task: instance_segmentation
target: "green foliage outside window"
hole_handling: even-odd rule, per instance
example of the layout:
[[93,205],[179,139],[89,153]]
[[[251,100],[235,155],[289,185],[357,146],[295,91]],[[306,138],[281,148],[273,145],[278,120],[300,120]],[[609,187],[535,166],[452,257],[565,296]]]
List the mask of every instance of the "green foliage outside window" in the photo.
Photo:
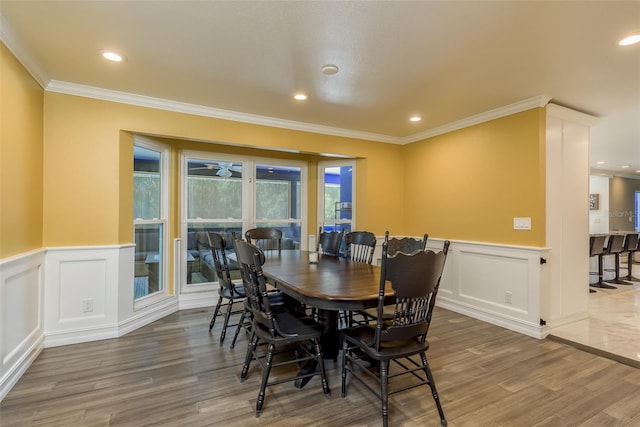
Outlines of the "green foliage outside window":
[[340,186],[327,184],[325,187],[324,219],[331,219],[336,218],[335,206],[337,202],[340,202]]
[[160,177],[160,173],[134,172],[134,218],[139,219],[151,219],[160,217],[160,204],[161,198],[160,194],[161,188]]
[[242,183],[240,179],[230,178],[208,177],[200,177],[190,176],[188,179],[188,218],[221,218],[225,219],[230,218],[242,219]]

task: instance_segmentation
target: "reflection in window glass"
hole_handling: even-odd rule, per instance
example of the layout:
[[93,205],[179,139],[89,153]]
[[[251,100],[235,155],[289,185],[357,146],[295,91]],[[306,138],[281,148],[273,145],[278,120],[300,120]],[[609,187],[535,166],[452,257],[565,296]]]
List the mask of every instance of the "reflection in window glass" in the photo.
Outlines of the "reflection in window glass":
[[138,299],[164,290],[163,280],[165,267],[164,256],[164,236],[165,228],[163,214],[162,154],[161,149],[154,150],[146,146],[134,145],[133,172],[134,238],[135,247],[134,256],[134,300]]
[[163,289],[163,273],[164,266],[162,252],[163,254],[163,224],[135,224],[135,263],[134,296],[135,299],[157,292]]
[[[216,273],[210,246],[209,233],[215,232],[224,236],[227,242],[227,252],[232,252],[233,246],[233,239],[242,237],[242,222],[189,222],[187,230],[187,284],[195,284],[215,282],[218,280]],[[235,279],[240,279],[239,272],[232,268],[232,277]]]

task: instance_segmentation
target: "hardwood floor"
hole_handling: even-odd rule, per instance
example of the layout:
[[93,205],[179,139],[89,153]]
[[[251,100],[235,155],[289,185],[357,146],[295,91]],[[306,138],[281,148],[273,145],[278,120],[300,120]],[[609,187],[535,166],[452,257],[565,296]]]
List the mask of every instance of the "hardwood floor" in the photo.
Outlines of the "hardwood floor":
[[[332,394],[326,398],[316,377],[301,391],[287,383],[269,388],[261,418],[255,418],[255,406],[260,378],[259,366],[253,366],[246,381],[241,384],[239,377],[247,339],[242,338],[232,351],[229,336],[222,347],[219,343],[219,321],[210,335],[208,326],[212,309],[194,309],[179,312],[117,339],[45,349],[0,405],[0,426],[11,426],[242,426],[371,426],[382,425],[377,399],[354,381],[350,382],[347,398],[340,398],[340,373],[338,363],[331,360],[326,362]],[[442,309],[436,309],[430,333],[431,348],[428,355],[449,426],[640,426],[640,370],[551,340],[538,340]],[[422,387],[394,395],[390,400],[390,426],[438,426],[439,422],[429,388]]]

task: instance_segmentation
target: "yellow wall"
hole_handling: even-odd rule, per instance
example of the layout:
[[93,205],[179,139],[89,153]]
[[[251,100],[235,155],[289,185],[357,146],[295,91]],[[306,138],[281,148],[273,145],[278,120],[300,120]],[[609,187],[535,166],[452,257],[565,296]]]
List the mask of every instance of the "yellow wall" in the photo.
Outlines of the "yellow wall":
[[[403,152],[406,232],[410,234],[428,232],[431,236],[459,240],[535,246],[545,246],[545,156],[544,143],[545,111],[542,107],[483,123],[405,146]],[[513,217],[531,217],[532,227],[530,231],[513,231]]]
[[6,47],[0,42],[0,259],[41,248],[42,244],[43,160],[43,90]]
[[[45,95],[45,165],[44,246],[100,245],[132,243],[132,187],[129,180],[132,173],[132,134],[163,135],[174,149],[174,164],[177,168],[177,156],[182,148],[207,150],[217,152],[243,152],[243,148],[253,148],[252,155],[302,159],[310,162],[309,213],[315,215],[316,208],[316,161],[321,151],[359,158],[357,162],[357,227],[381,234],[389,227],[402,233],[402,218],[386,207],[401,205],[403,196],[402,164],[402,146],[288,130],[190,115],[48,92]],[[306,154],[274,153],[254,149],[258,147],[299,151]],[[179,199],[175,198],[171,201],[174,215],[178,215],[177,204]],[[177,237],[179,232],[175,217],[171,237]],[[310,233],[315,227],[315,217],[309,224]],[[223,146],[219,142],[243,146],[237,147]],[[172,187],[178,191],[178,185],[174,176]]]
[[[1,133],[0,258],[43,247],[121,244],[132,242],[132,148],[134,134],[159,135],[172,146],[172,169],[177,171],[180,149],[241,153],[264,157],[294,158],[309,162],[309,233],[315,232],[317,153],[328,152],[357,158],[357,227],[381,234],[387,229],[393,234],[420,234],[427,231],[432,237],[523,245],[544,246],[544,109],[535,109],[403,146],[275,128],[177,113],[43,91],[3,45],[2,50],[2,108]],[[178,237],[179,191],[177,176],[173,176],[172,237]],[[513,218],[517,216],[532,217],[532,231],[513,231]],[[275,150],[298,150],[300,154],[264,152],[265,146]]]

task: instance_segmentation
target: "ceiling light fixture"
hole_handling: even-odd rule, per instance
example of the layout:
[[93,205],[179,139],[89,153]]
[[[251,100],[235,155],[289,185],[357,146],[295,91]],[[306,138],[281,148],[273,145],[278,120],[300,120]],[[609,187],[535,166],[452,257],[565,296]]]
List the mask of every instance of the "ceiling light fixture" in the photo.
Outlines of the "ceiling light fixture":
[[124,56],[112,51],[104,51],[100,53],[104,58],[110,61],[116,62],[120,62],[124,61],[125,57]]
[[421,117],[416,115],[409,118],[411,119],[408,119],[412,122],[417,122],[421,121]]
[[636,33],[629,36],[619,41],[619,45],[622,46],[626,46],[635,44],[640,42],[640,33]]
[[321,69],[322,73],[326,75],[333,75],[337,74],[339,70],[337,66],[332,64],[326,64],[328,65],[324,65]]
[[605,162],[603,161],[598,161],[597,164],[600,165],[605,164]]
[[626,169],[630,167],[629,165],[622,165],[621,167],[622,169]]
[[308,98],[306,94],[302,93],[296,93],[293,98],[300,101],[305,100]]

